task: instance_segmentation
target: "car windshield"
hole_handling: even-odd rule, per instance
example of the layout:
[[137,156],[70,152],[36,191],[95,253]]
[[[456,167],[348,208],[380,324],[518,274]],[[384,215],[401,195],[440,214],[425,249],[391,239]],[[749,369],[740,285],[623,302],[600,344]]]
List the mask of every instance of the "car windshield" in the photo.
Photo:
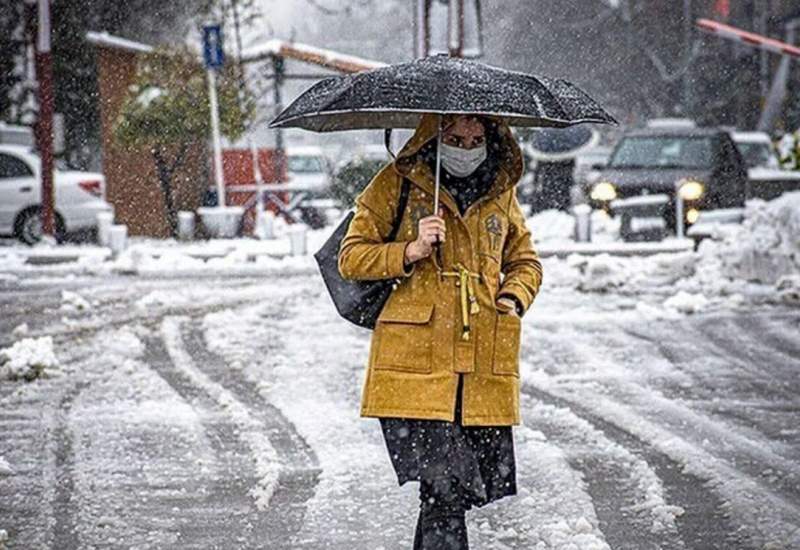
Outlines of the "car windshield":
[[748,168],[759,167],[767,167],[772,165],[773,153],[770,144],[766,143],[750,142],[752,143],[737,143],[736,145],[740,152]]
[[316,156],[306,155],[292,155],[288,157],[288,171],[292,173],[318,173],[323,172],[323,165],[320,158]]
[[710,168],[712,163],[712,143],[710,137],[666,136],[655,136],[651,137],[631,137],[623,138],[616,149],[609,164],[611,168]]

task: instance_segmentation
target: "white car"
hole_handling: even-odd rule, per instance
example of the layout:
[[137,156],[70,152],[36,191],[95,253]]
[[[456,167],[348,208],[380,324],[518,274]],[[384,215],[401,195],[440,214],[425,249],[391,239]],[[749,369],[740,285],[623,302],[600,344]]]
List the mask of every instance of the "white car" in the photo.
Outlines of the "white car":
[[288,147],[286,152],[287,160],[287,173],[289,186],[298,190],[308,191],[315,195],[327,190],[330,185],[330,179],[331,169],[328,161],[321,148],[313,146]]
[[[0,145],[0,236],[14,236],[27,244],[33,244],[41,238],[41,221],[39,212],[41,199],[40,158],[27,147],[16,145]],[[54,184],[56,227],[58,236],[96,227],[97,214],[101,212],[112,212],[112,207],[104,200],[105,188],[105,179],[102,174],[96,173],[55,169],[54,174]]]

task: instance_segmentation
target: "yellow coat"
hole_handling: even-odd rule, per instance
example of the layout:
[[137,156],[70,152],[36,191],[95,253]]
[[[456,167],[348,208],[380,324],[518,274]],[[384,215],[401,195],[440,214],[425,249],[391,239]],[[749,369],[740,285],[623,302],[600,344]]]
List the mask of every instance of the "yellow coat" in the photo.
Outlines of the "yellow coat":
[[[440,195],[447,232],[442,248],[443,270],[439,270],[431,257],[416,262],[407,273],[404,268],[404,246],[416,238],[417,221],[433,211],[434,178],[428,165],[415,153],[437,134],[438,117],[426,115],[395,161],[382,168],[356,200],[356,210],[339,252],[339,271],[345,279],[401,279],[379,315],[371,341],[367,373],[362,393],[361,417],[399,417],[453,421],[458,373],[464,373],[462,425],[519,425],[519,357],[521,325],[517,316],[498,312],[494,299],[500,294],[513,294],[527,311],[533,302],[542,282],[542,268],[514,190],[524,168],[520,150],[508,127],[501,121],[502,157],[497,176],[490,190],[469,207],[462,218],[452,196],[441,186]],[[395,216],[403,175],[413,183],[396,242],[384,243]]]

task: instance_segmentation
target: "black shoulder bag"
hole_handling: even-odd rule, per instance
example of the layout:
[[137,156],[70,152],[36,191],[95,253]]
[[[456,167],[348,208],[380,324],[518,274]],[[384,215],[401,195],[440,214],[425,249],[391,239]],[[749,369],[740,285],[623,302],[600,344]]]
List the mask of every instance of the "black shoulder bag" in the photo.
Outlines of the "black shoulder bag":
[[[394,287],[397,279],[365,280],[347,280],[341,276],[338,266],[338,257],[341,242],[347,232],[355,212],[351,210],[320,249],[314,256],[318,264],[324,281],[338,313],[347,320],[361,327],[373,329],[378,317]],[[410,182],[403,177],[397,210],[391,231],[385,242],[390,242],[395,240],[408,201]]]

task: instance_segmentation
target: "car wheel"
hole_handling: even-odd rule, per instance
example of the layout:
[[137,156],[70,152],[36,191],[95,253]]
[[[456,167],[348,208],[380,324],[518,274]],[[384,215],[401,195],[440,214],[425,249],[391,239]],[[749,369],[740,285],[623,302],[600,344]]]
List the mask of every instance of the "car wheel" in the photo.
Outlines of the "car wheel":
[[[39,208],[30,208],[20,213],[15,222],[15,236],[22,242],[29,245],[32,245],[40,241],[42,237],[42,223]],[[62,242],[65,231],[63,221],[60,216],[56,213],[56,242]]]

